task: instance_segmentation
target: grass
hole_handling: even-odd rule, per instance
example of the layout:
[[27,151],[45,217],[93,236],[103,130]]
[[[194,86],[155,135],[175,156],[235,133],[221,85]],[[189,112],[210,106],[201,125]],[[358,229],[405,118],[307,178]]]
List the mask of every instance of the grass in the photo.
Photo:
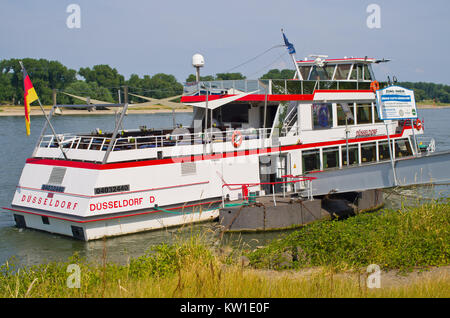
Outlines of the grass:
[[365,267],[371,264],[377,264],[384,270],[395,269],[408,270],[417,267],[449,265],[450,261],[450,201],[448,198],[439,203],[434,202],[412,207],[404,207],[398,211],[384,209],[378,213],[367,213],[341,221],[317,222],[274,242],[263,248],[249,254],[252,263],[255,267],[280,269],[285,268],[302,268],[314,266],[330,266],[339,270],[346,270]]
[[[414,208],[405,208],[400,211],[385,211],[380,214],[359,215],[344,221],[323,221],[311,224],[261,249],[244,252],[240,248],[224,254],[225,248],[213,247],[202,235],[192,234],[191,238],[178,241],[172,244],[162,244],[152,247],[144,256],[130,259],[125,266],[107,262],[106,243],[102,262],[98,264],[89,263],[75,255],[66,262],[57,262],[27,267],[17,267],[10,261],[0,267],[0,297],[193,297],[247,298],[270,297],[276,298],[293,297],[450,297],[450,278],[447,272],[434,277],[423,275],[421,279],[411,280],[407,283],[383,287],[379,289],[367,289],[365,268],[366,264],[374,263],[382,265],[386,269],[410,269],[417,266],[423,267],[449,265],[449,201],[424,205]],[[80,269],[80,288],[67,288],[67,281],[72,273],[67,272],[69,264],[77,264]],[[286,255],[294,246],[302,248],[303,254],[297,254],[297,259],[284,259],[282,264],[277,257]],[[292,268],[288,271],[275,271],[270,268]],[[243,263],[250,261],[241,255],[248,254],[252,267]]]

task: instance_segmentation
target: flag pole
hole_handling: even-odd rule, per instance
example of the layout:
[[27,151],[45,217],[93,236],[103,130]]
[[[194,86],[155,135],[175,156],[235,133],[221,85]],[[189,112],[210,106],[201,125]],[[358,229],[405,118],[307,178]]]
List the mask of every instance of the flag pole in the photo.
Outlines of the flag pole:
[[[288,41],[286,35],[285,37],[284,31],[282,28],[281,30],[285,44],[291,57],[293,62],[296,69],[297,76],[299,80],[304,80],[300,72],[298,64],[296,60],[295,54],[296,52],[294,47],[293,44]],[[295,79],[295,76],[294,77]]]
[[[39,97],[37,98],[41,109],[47,122],[47,123],[50,127],[56,140],[59,147],[63,155],[66,160],[68,159],[67,156],[63,150],[59,138],[56,133],[54,128],[49,119],[45,111],[39,98]],[[25,69],[23,65],[22,61],[19,61],[20,64],[22,69],[22,71],[23,73]]]
[[45,117],[47,122],[51,129],[59,147],[65,159],[67,160],[68,158],[65,152],[64,152],[58,136],[57,136],[56,132],[47,115],[40,101],[39,97],[38,96],[38,101],[41,109]]

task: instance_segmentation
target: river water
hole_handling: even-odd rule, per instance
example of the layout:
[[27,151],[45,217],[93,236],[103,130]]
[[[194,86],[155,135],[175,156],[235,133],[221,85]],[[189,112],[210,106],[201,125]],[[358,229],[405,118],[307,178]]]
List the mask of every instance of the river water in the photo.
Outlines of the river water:
[[[203,233],[211,238],[215,237],[215,223],[205,223],[176,229],[152,231],[95,241],[83,242],[60,236],[27,229],[23,230],[15,228],[12,214],[1,209],[0,216],[0,265],[14,257],[14,263],[25,265],[39,264],[54,260],[65,261],[76,252],[90,261],[101,260],[105,247],[108,260],[126,264],[128,257],[136,257],[143,254],[150,246],[164,242],[169,242],[175,239],[190,236],[192,232]],[[25,136],[24,116],[12,116],[10,117],[0,117],[1,136],[0,147],[1,170],[0,181],[0,207],[9,207],[26,158],[30,157],[45,120],[43,116],[31,117],[31,136]],[[436,139],[436,150],[450,150],[450,108],[446,109],[418,109],[420,119],[424,118],[425,134]],[[89,132],[99,128],[105,131],[112,131],[114,127],[114,116],[104,115],[80,116],[56,116],[52,121],[57,132]],[[163,128],[172,126],[172,113],[162,114],[129,114],[124,121],[123,129],[130,129],[145,125],[150,128]],[[260,245],[278,236],[281,232],[234,235],[227,235],[226,239],[242,246],[253,246]],[[444,186],[408,188],[401,191],[406,197],[417,196],[433,197],[450,195],[449,186]],[[176,122],[185,125],[190,125],[192,113],[176,113]],[[387,207],[399,205],[401,198],[397,195],[390,193],[387,203]]]

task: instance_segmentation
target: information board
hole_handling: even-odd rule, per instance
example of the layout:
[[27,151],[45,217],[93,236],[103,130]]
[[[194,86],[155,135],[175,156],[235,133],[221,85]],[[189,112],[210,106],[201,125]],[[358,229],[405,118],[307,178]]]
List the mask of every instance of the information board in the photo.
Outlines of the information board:
[[376,100],[377,108],[380,119],[385,120],[417,119],[417,113],[414,94],[413,90],[408,89],[398,86],[390,86],[376,91]]

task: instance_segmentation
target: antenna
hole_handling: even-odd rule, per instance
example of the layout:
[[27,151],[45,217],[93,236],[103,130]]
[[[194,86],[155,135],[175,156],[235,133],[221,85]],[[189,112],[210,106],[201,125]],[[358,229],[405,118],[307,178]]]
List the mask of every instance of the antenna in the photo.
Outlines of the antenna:
[[196,69],[196,81],[199,82],[200,80],[200,68],[204,66],[205,62],[204,63],[204,58],[201,54],[197,53],[193,55],[192,60],[192,64]]

